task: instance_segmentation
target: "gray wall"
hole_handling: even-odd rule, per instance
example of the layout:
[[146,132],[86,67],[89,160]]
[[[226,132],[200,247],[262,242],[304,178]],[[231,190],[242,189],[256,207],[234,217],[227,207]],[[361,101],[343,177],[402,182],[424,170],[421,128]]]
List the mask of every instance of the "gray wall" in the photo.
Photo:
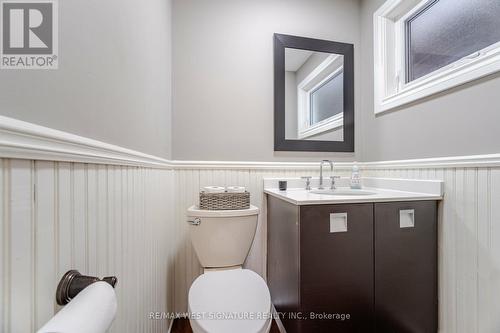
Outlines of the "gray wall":
[[363,160],[368,161],[453,156],[496,153],[500,153],[500,142],[498,135],[500,120],[500,77],[496,75],[415,103],[396,112],[388,113],[375,117],[373,111],[373,13],[386,0],[363,0],[361,4],[362,22],[361,40],[362,102],[358,111],[363,117],[357,128],[363,132],[362,139]]
[[239,160],[243,161],[316,160],[329,156],[339,160],[360,159],[360,136],[356,135],[356,156],[352,154],[273,152],[273,32],[353,43],[355,45],[356,101],[359,106],[359,69],[360,9],[358,0],[253,0],[173,0],[173,12],[173,158],[183,160]]
[[1,70],[0,75],[0,114],[148,153],[167,158],[171,155],[171,7],[170,0],[135,1],[131,0],[82,0],[78,1],[59,1],[59,69],[54,71],[32,70]]

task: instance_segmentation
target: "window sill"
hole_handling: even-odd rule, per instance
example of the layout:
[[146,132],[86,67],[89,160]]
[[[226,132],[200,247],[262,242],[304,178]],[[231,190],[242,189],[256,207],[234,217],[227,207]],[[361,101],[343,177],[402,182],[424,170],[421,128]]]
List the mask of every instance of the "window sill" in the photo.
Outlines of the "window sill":
[[310,127],[303,129],[299,130],[298,139],[303,139],[323,133],[343,126],[343,112],[333,116],[325,120]]
[[376,114],[385,112],[450,89],[490,75],[496,72],[500,71],[500,48],[491,51],[477,59],[466,63],[457,63],[441,71],[430,74],[429,76],[408,85],[397,93],[383,98],[376,104],[375,112]]

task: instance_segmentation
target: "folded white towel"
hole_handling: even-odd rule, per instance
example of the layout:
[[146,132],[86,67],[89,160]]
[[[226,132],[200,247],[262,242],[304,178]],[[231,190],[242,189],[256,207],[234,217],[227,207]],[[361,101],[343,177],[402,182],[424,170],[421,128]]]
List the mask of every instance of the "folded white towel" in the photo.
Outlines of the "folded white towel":
[[223,193],[225,192],[225,188],[224,187],[216,186],[206,186],[205,188],[204,186],[202,190],[206,192],[207,193]]
[[246,188],[241,186],[229,186],[226,188],[227,192],[232,193],[244,193],[246,190]]

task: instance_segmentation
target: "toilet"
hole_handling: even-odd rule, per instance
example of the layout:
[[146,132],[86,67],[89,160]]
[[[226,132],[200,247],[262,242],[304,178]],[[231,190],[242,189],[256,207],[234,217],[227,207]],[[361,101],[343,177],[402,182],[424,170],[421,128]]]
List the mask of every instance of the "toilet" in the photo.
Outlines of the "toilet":
[[269,332],[272,320],[271,313],[271,302],[269,290],[264,280],[256,273],[242,267],[251,247],[257,227],[259,208],[251,205],[249,209],[237,210],[201,210],[192,205],[187,212],[191,241],[198,258],[205,271],[192,284],[189,291],[188,300],[191,327],[194,333],[264,333]]

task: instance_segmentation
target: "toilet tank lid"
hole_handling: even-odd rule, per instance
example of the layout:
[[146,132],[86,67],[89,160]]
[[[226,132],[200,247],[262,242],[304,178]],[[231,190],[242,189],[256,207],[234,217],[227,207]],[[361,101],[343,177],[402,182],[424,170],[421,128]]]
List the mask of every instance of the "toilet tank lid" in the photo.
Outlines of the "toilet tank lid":
[[249,209],[233,210],[204,210],[200,209],[196,206],[192,205],[187,211],[187,215],[191,217],[240,217],[245,216],[258,215],[260,211],[258,207],[251,205]]

